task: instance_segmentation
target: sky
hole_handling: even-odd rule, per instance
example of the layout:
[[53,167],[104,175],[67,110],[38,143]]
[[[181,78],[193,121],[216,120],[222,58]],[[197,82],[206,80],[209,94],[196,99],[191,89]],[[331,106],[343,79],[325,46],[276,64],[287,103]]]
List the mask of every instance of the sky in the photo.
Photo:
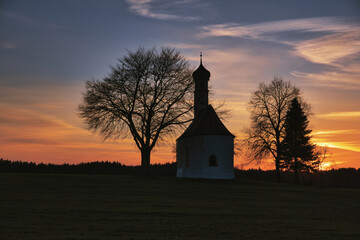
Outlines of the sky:
[[[360,168],[360,0],[306,0],[300,1],[276,0],[272,1],[262,0],[245,1],[229,0],[224,1],[212,0],[104,0],[100,1],[86,0],[0,0],[0,158],[15,160],[49,163],[74,163],[94,161],[118,161],[130,165],[140,164],[140,154],[130,137],[116,141],[105,141],[97,134],[87,130],[75,109],[81,100],[86,80],[101,79],[109,73],[109,66],[116,64],[117,59],[127,54],[127,50],[135,50],[139,47],[149,48],[166,46],[176,48],[187,58],[194,69],[199,65],[199,53],[203,52],[203,64],[211,73],[210,84],[214,93],[212,103],[225,102],[232,116],[224,122],[232,133],[238,134],[249,125],[248,102],[252,92],[256,91],[260,82],[269,83],[275,76],[291,82],[302,90],[302,96],[312,107],[313,115],[309,118],[315,144],[328,147],[327,163],[322,167],[351,167]],[[175,162],[174,146],[175,139],[157,145],[152,154],[152,163]],[[273,161],[264,161],[260,166],[247,163],[238,155],[235,159],[235,166],[247,168],[251,167],[274,168]]]

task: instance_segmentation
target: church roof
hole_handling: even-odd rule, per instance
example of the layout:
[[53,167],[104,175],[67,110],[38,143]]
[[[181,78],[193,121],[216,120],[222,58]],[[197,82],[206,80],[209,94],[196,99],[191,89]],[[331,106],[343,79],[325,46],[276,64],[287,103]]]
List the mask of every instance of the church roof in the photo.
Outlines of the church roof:
[[221,121],[215,111],[211,105],[208,105],[201,113],[199,117],[193,120],[193,121],[185,131],[178,139],[178,140],[182,138],[187,137],[203,135],[226,135],[230,136],[235,137],[234,135],[230,133],[230,132]]
[[198,68],[194,71],[192,75],[194,79],[207,79],[207,81],[210,77],[210,73],[202,64],[202,62],[200,62],[200,64]]

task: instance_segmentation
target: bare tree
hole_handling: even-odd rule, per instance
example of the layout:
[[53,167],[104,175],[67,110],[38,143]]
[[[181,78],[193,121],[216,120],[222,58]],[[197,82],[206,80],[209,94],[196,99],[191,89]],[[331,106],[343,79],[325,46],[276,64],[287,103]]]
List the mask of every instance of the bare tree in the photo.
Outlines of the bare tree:
[[317,146],[318,158],[319,162],[318,166],[318,170],[321,171],[332,168],[334,168],[336,164],[334,160],[328,160],[328,157],[332,155],[331,154],[328,147],[326,146]]
[[276,77],[267,85],[264,83],[259,84],[258,90],[252,93],[249,103],[249,108],[251,116],[251,126],[244,131],[245,135],[244,142],[247,150],[246,154],[248,158],[254,161],[261,162],[261,160],[272,157],[275,162],[276,173],[278,181],[280,181],[281,160],[279,152],[281,142],[284,136],[284,123],[286,118],[286,114],[292,100],[300,95],[300,90],[289,82],[285,82],[281,78]]
[[141,164],[144,174],[148,174],[150,165],[150,153],[160,139],[167,135],[174,134],[184,124],[192,120],[192,95],[194,87],[188,62],[178,51],[172,48],[162,48],[159,53],[156,49],[148,50],[140,48],[133,52],[129,50],[127,55],[119,59],[117,66],[111,66],[111,71],[109,75],[100,81],[96,80],[87,81],[82,103],[78,107],[79,115],[83,118],[89,129],[97,131],[106,139],[111,138],[116,139],[130,135],[141,152]]

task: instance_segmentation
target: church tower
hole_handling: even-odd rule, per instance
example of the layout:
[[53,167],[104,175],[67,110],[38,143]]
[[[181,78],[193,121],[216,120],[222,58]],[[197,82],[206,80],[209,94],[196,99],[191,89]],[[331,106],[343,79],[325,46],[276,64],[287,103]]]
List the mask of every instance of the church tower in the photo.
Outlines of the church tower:
[[225,126],[220,119],[212,106],[208,103],[208,82],[210,77],[210,73],[202,64],[202,54],[200,54],[200,65],[193,73],[193,78],[195,82],[194,103],[195,116],[192,122],[182,135],[177,139],[176,144],[177,177],[184,178],[199,178],[222,179],[234,179],[233,157],[234,153],[234,137]]
[[198,68],[194,71],[192,75],[195,82],[194,103],[194,117],[195,119],[199,117],[200,113],[208,106],[208,82],[210,77],[210,73],[202,64],[202,53],[200,53],[200,64]]

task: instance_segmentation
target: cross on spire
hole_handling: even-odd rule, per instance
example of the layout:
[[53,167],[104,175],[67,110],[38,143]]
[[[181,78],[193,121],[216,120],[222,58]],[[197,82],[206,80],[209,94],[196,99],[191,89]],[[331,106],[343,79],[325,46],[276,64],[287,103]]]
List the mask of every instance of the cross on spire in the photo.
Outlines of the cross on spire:
[[200,64],[202,64],[202,52],[200,52]]

